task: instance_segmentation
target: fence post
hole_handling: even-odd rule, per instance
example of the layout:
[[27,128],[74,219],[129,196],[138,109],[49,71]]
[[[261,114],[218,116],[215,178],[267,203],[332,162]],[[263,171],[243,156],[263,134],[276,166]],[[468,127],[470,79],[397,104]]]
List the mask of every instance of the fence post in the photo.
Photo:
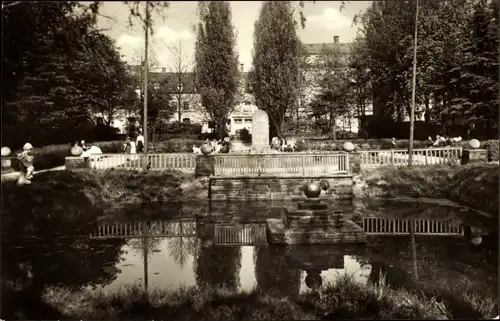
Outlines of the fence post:
[[391,165],[394,165],[394,149],[391,149]]
[[426,148],[425,151],[425,165],[428,165],[428,148]]
[[302,175],[305,176],[305,155],[302,155],[301,157],[302,171]]
[[[349,153],[347,153],[344,155],[345,159],[345,168],[346,166],[345,170],[348,175],[350,172],[349,156]],[[339,163],[340,165],[340,162]]]

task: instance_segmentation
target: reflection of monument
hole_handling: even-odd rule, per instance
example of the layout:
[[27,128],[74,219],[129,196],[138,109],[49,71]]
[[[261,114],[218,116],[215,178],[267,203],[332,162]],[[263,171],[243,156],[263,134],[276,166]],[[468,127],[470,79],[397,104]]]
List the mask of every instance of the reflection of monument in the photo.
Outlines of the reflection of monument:
[[273,247],[261,246],[254,249],[255,269],[255,275],[257,282],[257,289],[265,293],[282,297],[288,296],[293,297],[299,295],[300,287],[301,273],[300,269],[289,265],[286,259],[286,248],[277,246]]
[[322,283],[321,272],[330,269],[344,269],[344,255],[359,254],[364,251],[364,246],[353,244],[351,245],[339,245],[324,247],[326,246],[314,245],[297,245],[288,247],[286,251],[286,261],[289,267],[306,271],[307,274],[305,280],[306,285],[312,290],[316,290],[321,287]]
[[267,227],[269,244],[327,244],[350,243],[365,243],[367,238],[366,233],[363,229],[351,220],[344,219],[344,215],[342,210],[330,208],[328,204],[323,204],[319,198],[321,191],[319,184],[311,183],[304,187],[304,191],[308,199],[298,203],[298,209],[294,210],[283,209],[283,219],[267,219]]

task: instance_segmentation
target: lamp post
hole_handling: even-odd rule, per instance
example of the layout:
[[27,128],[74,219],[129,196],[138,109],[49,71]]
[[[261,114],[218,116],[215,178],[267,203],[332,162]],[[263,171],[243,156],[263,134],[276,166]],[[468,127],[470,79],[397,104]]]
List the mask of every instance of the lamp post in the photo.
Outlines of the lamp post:
[[181,104],[182,102],[182,98],[183,86],[182,82],[179,82],[177,86],[177,91],[178,109],[178,117],[179,123],[181,122],[182,108]]
[[149,1],[144,2],[146,6],[145,13],[145,23],[144,27],[145,31],[145,49],[144,72],[144,86],[143,90],[144,92],[143,96],[144,98],[143,125],[144,147],[144,158],[143,165],[144,169],[148,168],[148,144],[147,121],[148,96],[148,53],[149,31],[149,24],[150,20],[149,11]]
[[412,166],[413,155],[412,154],[413,150],[414,128],[415,107],[416,85],[416,75],[417,53],[418,27],[418,18],[419,4],[419,0],[416,0],[415,26],[414,35],[414,42],[413,65],[412,89],[412,99],[410,115],[410,133],[408,150],[409,156],[408,163],[408,167]]

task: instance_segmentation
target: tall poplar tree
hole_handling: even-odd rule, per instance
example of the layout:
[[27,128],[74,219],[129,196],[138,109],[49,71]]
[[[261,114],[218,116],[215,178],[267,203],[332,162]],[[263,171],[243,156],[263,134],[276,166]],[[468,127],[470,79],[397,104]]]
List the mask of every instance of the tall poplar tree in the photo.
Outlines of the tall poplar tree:
[[254,31],[253,68],[250,80],[257,107],[267,112],[271,123],[270,136],[281,136],[284,119],[287,110],[297,103],[299,87],[300,40],[297,35],[297,23],[293,17],[294,9],[289,1],[267,1],[262,6],[259,17],[255,24]]
[[201,97],[203,107],[214,122],[217,135],[221,138],[225,133],[226,124],[229,113],[233,110],[235,98],[237,91],[238,57],[235,51],[235,34],[231,19],[231,10],[229,1],[211,1],[209,2],[199,2],[198,9],[199,21],[196,28],[195,61],[195,82],[197,91]]

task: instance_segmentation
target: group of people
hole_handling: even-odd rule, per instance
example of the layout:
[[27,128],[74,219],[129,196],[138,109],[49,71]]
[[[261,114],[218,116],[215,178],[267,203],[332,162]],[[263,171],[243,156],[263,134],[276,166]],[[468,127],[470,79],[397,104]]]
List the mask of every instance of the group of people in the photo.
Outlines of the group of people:
[[436,139],[434,140],[429,135],[428,140],[428,147],[441,147],[450,146],[454,144],[455,143],[462,141],[462,137],[461,136],[455,137],[449,138],[451,137],[445,137],[438,135],[436,135]]
[[204,144],[211,147],[211,154],[225,153],[229,153],[230,149],[230,140],[228,136],[227,136],[223,138],[225,139],[220,140],[214,139],[213,140],[207,139],[205,141],[200,147],[195,147],[197,146],[193,145],[193,153],[198,154],[202,154],[201,148]]
[[124,144],[123,145],[123,152],[126,154],[131,154],[142,153],[144,149],[144,137],[141,132],[139,132],[134,142],[131,138],[127,137]]
[[291,138],[288,142],[285,138],[281,137],[273,137],[271,141],[271,148],[278,151],[285,152],[291,152],[295,151],[296,147],[296,140]]

